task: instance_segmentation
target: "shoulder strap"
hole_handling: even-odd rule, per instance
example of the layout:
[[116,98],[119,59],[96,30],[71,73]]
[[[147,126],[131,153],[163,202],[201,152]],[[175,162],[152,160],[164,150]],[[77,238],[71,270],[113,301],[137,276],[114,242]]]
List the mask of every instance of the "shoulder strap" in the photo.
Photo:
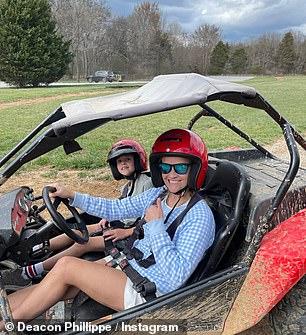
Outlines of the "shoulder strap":
[[127,184],[124,184],[121,194],[119,198],[119,199],[123,199],[127,197],[128,195],[129,183],[125,183]]
[[172,240],[176,231],[178,227],[181,223],[183,219],[189,210],[199,201],[203,199],[199,193],[197,191],[192,197],[188,203],[186,207],[176,218],[167,229],[167,232]]
[[[130,251],[135,241],[135,240],[144,238],[143,237],[143,225],[147,222],[145,222],[144,218],[140,218],[142,219],[137,219],[135,223],[135,227],[133,232],[131,236],[125,239],[126,243],[125,254],[130,253]],[[164,191],[160,193],[157,198],[152,201],[151,205],[155,205],[156,203],[158,198],[164,199],[167,193],[167,190],[162,190]]]
[[136,180],[137,179],[133,179],[132,182],[131,188],[127,195],[127,197],[132,196],[132,195],[134,191]]
[[[197,191],[192,197],[186,207],[171,224],[168,228],[167,232],[169,235],[171,240],[172,240],[176,231],[178,227],[189,210],[199,201],[203,199],[199,193]],[[152,252],[146,259],[142,259],[143,255],[143,254],[139,249],[134,247],[134,248],[130,249],[129,255],[129,259],[135,258],[138,264],[143,267],[146,268],[150,267],[150,266],[155,264],[155,260]]]
[[151,177],[151,172],[149,171],[142,171],[141,174],[143,174],[149,177]]

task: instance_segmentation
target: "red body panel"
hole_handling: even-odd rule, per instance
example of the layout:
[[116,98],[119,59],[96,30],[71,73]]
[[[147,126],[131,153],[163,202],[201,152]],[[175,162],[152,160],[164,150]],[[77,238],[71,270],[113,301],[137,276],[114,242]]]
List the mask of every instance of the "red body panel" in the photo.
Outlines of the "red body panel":
[[[224,334],[235,334],[249,328],[259,322],[284,296],[306,273],[306,209],[304,209],[297,214],[283,222],[276,228],[267,234],[263,239],[261,245],[253,262],[249,272],[236,300],[226,322]],[[242,321],[237,324],[237,318]]]

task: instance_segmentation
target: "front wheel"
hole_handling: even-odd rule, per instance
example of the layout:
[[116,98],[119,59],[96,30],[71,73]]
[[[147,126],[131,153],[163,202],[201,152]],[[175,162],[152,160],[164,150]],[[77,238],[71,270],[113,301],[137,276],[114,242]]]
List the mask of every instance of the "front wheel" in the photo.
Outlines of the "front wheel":
[[273,331],[273,335],[301,335],[306,334],[306,275],[300,279],[300,280],[286,295],[270,312],[270,321]]

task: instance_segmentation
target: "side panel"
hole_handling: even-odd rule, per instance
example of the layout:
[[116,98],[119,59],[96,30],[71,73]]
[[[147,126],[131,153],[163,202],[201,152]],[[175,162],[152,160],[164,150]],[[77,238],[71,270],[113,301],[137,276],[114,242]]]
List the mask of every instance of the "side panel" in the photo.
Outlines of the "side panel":
[[182,320],[186,321],[187,331],[190,332],[194,331],[204,333],[213,333],[218,334],[222,332],[225,320],[243,282],[244,276],[242,277],[233,278],[207,289],[199,290],[193,294],[181,298],[174,302],[166,304],[160,309],[144,314],[141,318],[148,319],[153,319]]
[[[306,273],[306,208],[282,223],[263,238],[261,245],[253,262],[249,272],[230,313],[226,321],[224,334],[235,334],[251,327],[259,322],[284,296]],[[237,323],[238,318],[243,322]]]
[[143,304],[130,309],[95,321],[96,324],[103,322],[112,326],[112,331],[106,333],[109,335],[118,332],[118,325],[124,324],[132,326],[138,323],[147,324],[177,324],[180,328],[180,333],[199,332],[202,334],[211,334],[218,335],[222,332],[225,320],[240,289],[245,279],[248,268],[240,268],[236,267],[224,274],[215,275],[205,280],[199,282],[157,299],[150,303]]

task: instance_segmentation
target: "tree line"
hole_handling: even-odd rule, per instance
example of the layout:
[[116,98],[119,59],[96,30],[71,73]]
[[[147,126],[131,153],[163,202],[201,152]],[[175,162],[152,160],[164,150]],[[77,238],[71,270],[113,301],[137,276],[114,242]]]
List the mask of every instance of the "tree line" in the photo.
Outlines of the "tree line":
[[[60,79],[64,72],[69,78],[83,79],[97,70],[111,70],[122,73],[126,79],[149,79],[159,74],[170,73],[195,72],[205,75],[228,74],[306,74],[306,36],[300,32],[269,33],[245,42],[233,43],[223,41],[222,30],[216,25],[205,24],[199,25],[193,32],[185,33],[178,22],[168,22],[156,2],[145,1],[136,5],[129,16],[114,16],[105,0],[1,0],[0,5],[0,79],[5,80],[7,71],[13,72],[15,82],[21,81],[21,86],[29,84],[35,85],[39,82],[47,83]],[[37,78],[26,80],[34,72]],[[22,70],[26,74],[20,79]],[[49,79],[42,80],[43,75]]]
[[179,23],[168,23],[159,7],[157,2],[145,1],[135,6],[133,12],[127,16],[114,16],[104,0],[50,0],[59,30],[66,40],[71,40],[71,44],[74,58],[70,68],[70,76],[78,78],[83,78],[99,69],[109,69],[122,72],[130,79],[146,79],[162,73],[197,72],[205,75],[224,74],[300,74],[306,72],[306,37],[300,32],[270,33],[248,41],[239,43],[228,43],[222,40],[222,30],[216,25],[203,24],[199,26],[191,33],[185,33]]

